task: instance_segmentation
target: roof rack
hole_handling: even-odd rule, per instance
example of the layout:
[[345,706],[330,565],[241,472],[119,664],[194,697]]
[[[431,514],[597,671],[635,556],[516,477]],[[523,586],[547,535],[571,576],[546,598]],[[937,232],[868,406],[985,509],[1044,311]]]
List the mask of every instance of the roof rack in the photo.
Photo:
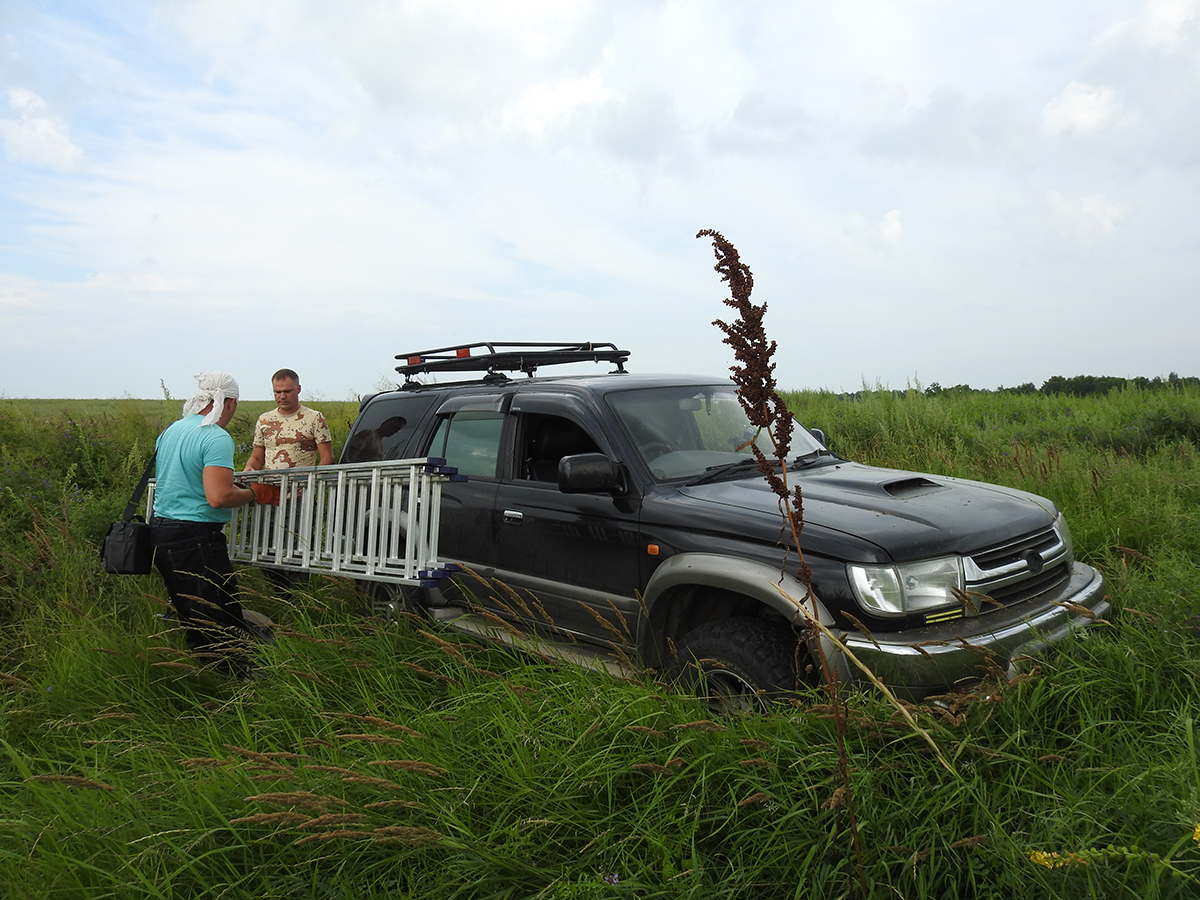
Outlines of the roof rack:
[[504,371],[521,371],[531,378],[540,366],[545,366],[587,361],[616,363],[616,372],[625,373],[624,364],[631,352],[619,349],[612,343],[583,342],[579,343],[524,343],[481,342],[431,349],[396,355],[397,360],[406,360],[404,364],[396,367],[396,371],[404,375],[406,383],[415,375],[423,373],[479,371],[485,372],[484,381],[507,381]]

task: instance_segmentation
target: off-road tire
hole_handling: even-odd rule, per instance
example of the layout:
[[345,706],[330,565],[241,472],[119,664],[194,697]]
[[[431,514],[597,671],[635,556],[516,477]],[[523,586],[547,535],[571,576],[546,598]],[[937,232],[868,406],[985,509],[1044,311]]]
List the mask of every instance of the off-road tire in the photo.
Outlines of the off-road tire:
[[753,617],[735,617],[705,623],[684,636],[676,645],[678,655],[670,671],[672,678],[687,690],[708,701],[715,711],[731,710],[763,710],[796,691],[799,685],[812,682],[807,665],[807,651],[798,647],[798,636],[787,625]]

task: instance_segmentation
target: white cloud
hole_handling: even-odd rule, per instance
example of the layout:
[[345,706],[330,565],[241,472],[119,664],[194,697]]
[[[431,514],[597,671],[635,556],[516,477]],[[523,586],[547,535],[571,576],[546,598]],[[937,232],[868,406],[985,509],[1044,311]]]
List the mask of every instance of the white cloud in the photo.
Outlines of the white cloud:
[[[44,288],[37,280],[14,276],[0,272],[0,306],[30,306],[45,296]],[[10,330],[9,337],[13,336]]]
[[282,4],[269,0],[201,0],[175,10],[182,28],[215,61],[214,76],[242,81],[254,78],[262,65],[299,71],[324,70],[328,75],[345,80],[377,109],[419,111],[461,124],[511,103],[550,77],[582,79],[598,62],[612,27],[614,0],[587,0],[565,3],[554,0],[397,0],[393,2],[347,2],[339,5],[336,16],[323,0],[303,0]]
[[7,93],[8,105],[19,115],[14,119],[0,119],[0,141],[9,160],[66,172],[73,170],[83,159],[83,151],[70,141],[68,126],[61,119],[50,114],[47,104],[38,94],[22,88],[10,88]]
[[1086,240],[1094,240],[1098,238],[1110,238],[1115,234],[1117,227],[1131,212],[1128,205],[1098,194],[1088,195],[1072,200],[1055,190],[1046,195],[1047,202],[1068,234]]
[[870,270],[879,268],[895,258],[895,254],[905,238],[905,228],[901,220],[902,214],[898,208],[885,213],[882,218],[874,222],[860,214],[851,215],[842,224],[839,235],[835,236],[835,242],[841,246],[847,260],[859,267]]
[[1089,143],[1088,152],[1100,160],[1106,156],[1129,172],[1142,175],[1164,165],[1181,169],[1200,168],[1200,88],[1200,0],[1168,0],[1143,4],[1136,15],[1113,24],[1096,40],[1092,51],[1073,75],[1075,81],[1087,85],[1104,85],[1112,91],[1111,108],[1105,109],[1104,98],[1096,98],[1095,117],[1106,119],[1094,133],[1105,141]]
[[1029,127],[1015,97],[990,94],[973,99],[953,86],[940,86],[931,93],[927,103],[920,107],[902,107],[905,95],[901,88],[884,86],[875,79],[864,84],[853,112],[860,132],[860,144],[866,153],[896,159],[925,159],[954,164],[976,163],[991,157],[1020,157],[1025,151]]
[[1056,136],[1067,133],[1084,134],[1095,133],[1110,124],[1115,118],[1117,105],[1114,92],[1108,87],[1091,87],[1072,80],[1060,95],[1046,105],[1043,116],[1044,129],[1049,135]]
[[905,235],[905,229],[901,222],[901,210],[890,210],[884,217],[879,226],[880,237],[885,245],[894,246],[900,243]]
[[1131,37],[1145,47],[1158,47],[1173,50],[1186,41],[1190,31],[1193,36],[1200,18],[1200,3],[1195,0],[1149,0],[1137,15],[1114,24],[1106,33],[1107,38]]
[[513,103],[501,109],[496,117],[505,132],[535,140],[540,140],[566,126],[579,110],[593,107],[610,99],[610,95],[597,74],[593,73],[585,78],[545,82],[533,85]]
[[170,279],[157,272],[124,272],[118,273],[102,272],[89,275],[87,281],[89,286],[98,289],[98,293],[107,293],[129,297],[129,295],[180,294],[195,290],[200,286],[196,278]]
[[681,148],[680,127],[672,98],[661,90],[648,86],[637,89],[624,99],[607,101],[597,111],[594,128],[596,143],[607,152],[617,157],[642,163],[654,163],[666,157],[674,156]]
[[813,141],[813,120],[795,105],[775,101],[763,90],[750,90],[745,93],[737,103],[729,120],[712,129],[709,144],[716,150],[748,153],[767,152],[785,153],[794,151]]

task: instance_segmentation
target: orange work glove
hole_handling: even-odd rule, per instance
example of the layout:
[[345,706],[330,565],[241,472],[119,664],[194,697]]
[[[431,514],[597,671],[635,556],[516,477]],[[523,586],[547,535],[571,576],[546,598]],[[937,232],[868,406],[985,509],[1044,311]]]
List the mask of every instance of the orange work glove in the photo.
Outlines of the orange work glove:
[[259,482],[254,482],[249,485],[255,495],[255,503],[262,504],[279,505],[280,501],[280,489],[278,486]]

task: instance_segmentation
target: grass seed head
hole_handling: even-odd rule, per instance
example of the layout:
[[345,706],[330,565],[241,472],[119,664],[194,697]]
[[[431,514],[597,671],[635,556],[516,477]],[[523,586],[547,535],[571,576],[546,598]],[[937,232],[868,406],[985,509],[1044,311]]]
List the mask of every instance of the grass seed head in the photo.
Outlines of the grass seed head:
[[767,803],[774,799],[771,794],[763,792],[756,792],[738,803],[738,808],[744,808],[750,806],[759,805]]
[[323,828],[332,825],[358,824],[366,818],[365,814],[357,813],[332,813],[323,815],[307,820],[296,827],[303,829]]
[[293,825],[303,822],[310,821],[310,817],[301,813],[282,811],[278,812],[266,812],[230,820],[230,824],[272,824]]
[[440,777],[447,774],[448,770],[430,763],[418,760],[376,760],[369,763],[371,765],[397,769],[435,777]]
[[307,791],[296,791],[292,792],[273,792],[254,795],[245,798],[245,802],[252,802],[290,806],[295,808],[308,809],[323,813],[330,806],[350,806],[349,802],[340,798],[317,794]]

